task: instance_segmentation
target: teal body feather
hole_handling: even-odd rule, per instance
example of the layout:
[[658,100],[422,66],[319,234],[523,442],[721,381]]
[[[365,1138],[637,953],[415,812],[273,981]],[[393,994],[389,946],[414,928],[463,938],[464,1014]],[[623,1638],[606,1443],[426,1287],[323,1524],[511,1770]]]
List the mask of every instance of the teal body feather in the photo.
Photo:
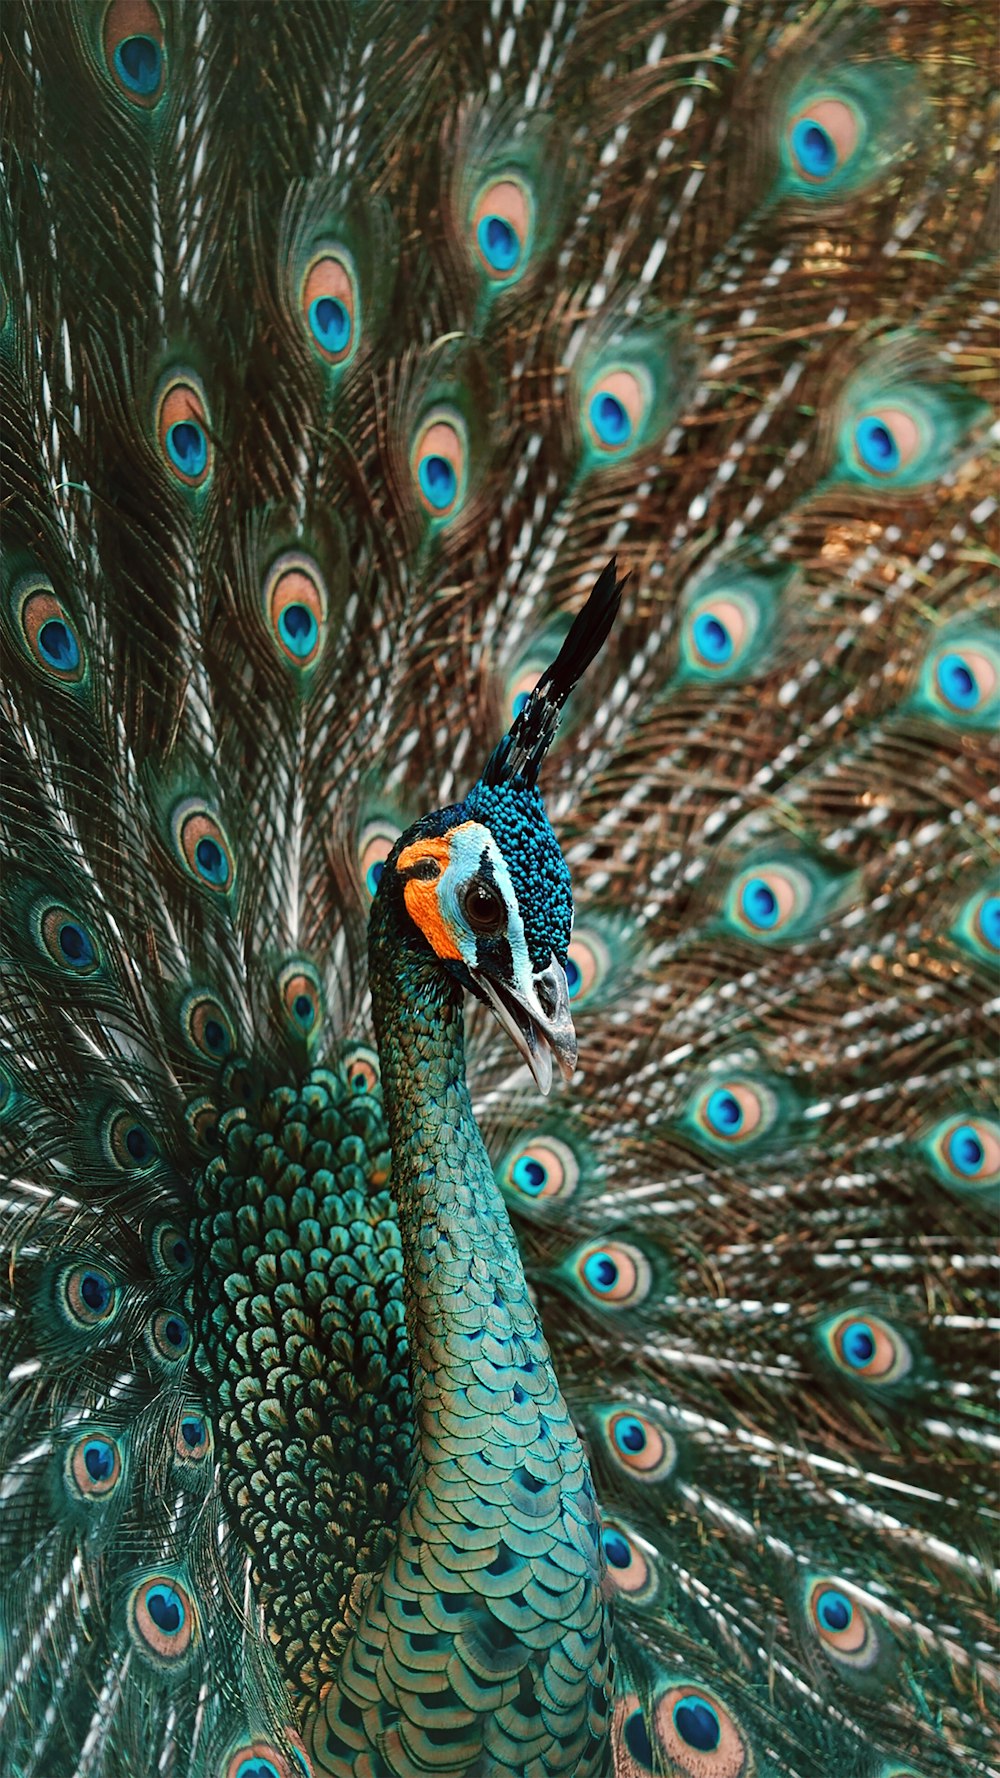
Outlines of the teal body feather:
[[[28,7],[7,0],[0,285],[3,977],[0,1023],[0,1769],[14,1778],[416,1778],[421,1774],[713,1778],[990,1778],[997,1768],[990,1289],[999,1154],[994,1009],[1000,941],[993,756],[1000,660],[988,606],[998,545],[987,454],[995,393],[995,107],[990,20],[955,5],[636,3],[220,6],[133,0]],[[616,631],[568,702],[538,790],[528,788],[550,735],[530,697],[614,551],[629,574]],[[584,1073],[540,1099],[511,1044],[515,981],[569,997]],[[472,865],[504,907],[506,945],[465,919]]]

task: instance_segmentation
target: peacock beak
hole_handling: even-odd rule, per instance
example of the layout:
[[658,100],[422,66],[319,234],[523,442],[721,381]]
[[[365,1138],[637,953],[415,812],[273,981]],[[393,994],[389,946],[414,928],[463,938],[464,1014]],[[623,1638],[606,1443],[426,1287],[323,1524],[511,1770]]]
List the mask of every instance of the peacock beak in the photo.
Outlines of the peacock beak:
[[512,1039],[528,1066],[541,1093],[547,1096],[552,1082],[552,1061],[554,1056],[564,1079],[568,1080],[575,1070],[578,1052],[576,1036],[569,1010],[569,995],[566,973],[553,956],[546,969],[536,974],[527,982],[516,986],[480,968],[472,972],[501,1024]]

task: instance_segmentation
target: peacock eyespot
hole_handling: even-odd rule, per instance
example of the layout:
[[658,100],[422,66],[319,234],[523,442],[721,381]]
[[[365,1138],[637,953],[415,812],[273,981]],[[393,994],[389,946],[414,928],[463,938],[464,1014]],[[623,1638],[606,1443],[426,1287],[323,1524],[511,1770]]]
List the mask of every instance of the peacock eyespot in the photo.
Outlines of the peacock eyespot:
[[211,1437],[207,1420],[200,1414],[189,1413],[182,1416],[178,1424],[174,1446],[177,1457],[182,1463],[199,1463],[207,1456],[211,1446]]
[[197,1632],[197,1622],[193,1601],[184,1587],[174,1577],[157,1575],[144,1580],[130,1595],[128,1615],[130,1629],[142,1652],[155,1657],[158,1662],[173,1663],[186,1655]]
[[487,883],[479,879],[474,879],[465,887],[462,897],[462,907],[467,921],[473,932],[483,935],[497,934],[506,927],[506,909],[500,895]]
[[380,882],[385,862],[400,836],[402,828],[388,819],[377,817],[366,822],[361,832],[358,849],[359,863],[362,879],[367,895],[373,899]]
[[638,1247],[624,1242],[610,1241],[589,1244],[578,1253],[574,1263],[574,1271],[586,1297],[612,1311],[619,1311],[639,1306],[648,1295],[652,1282],[652,1269],[648,1260]]
[[982,1117],[951,1117],[936,1125],[925,1141],[925,1149],[938,1176],[944,1183],[960,1191],[980,1191],[1000,1183],[1000,1125]]
[[83,922],[64,908],[56,906],[44,909],[39,924],[39,933],[47,953],[58,966],[72,970],[75,975],[86,976],[95,973],[101,966],[101,954],[95,936]]
[[703,1685],[674,1685],[657,1699],[655,1717],[658,1738],[678,1778],[748,1778],[753,1769],[753,1756],[745,1736],[732,1715],[713,1692]]
[[151,0],[112,0],[105,14],[103,30],[103,45],[108,72],[119,93],[133,105],[148,108],[156,104],[164,90],[166,57],[163,21]]
[[807,1616],[824,1650],[840,1664],[864,1670],[873,1664],[879,1652],[879,1640],[871,1617],[859,1601],[851,1597],[836,1580],[818,1579],[810,1584],[807,1594]]
[[157,1146],[149,1130],[132,1112],[123,1110],[112,1114],[106,1119],[102,1133],[102,1145],[110,1163],[124,1171],[136,1171],[152,1165],[158,1158]]
[[792,929],[808,912],[813,896],[812,888],[806,875],[790,866],[777,866],[764,863],[739,875],[729,896],[728,909],[735,924],[750,938],[764,942],[772,942],[792,935]]
[[301,306],[311,347],[323,361],[332,366],[343,366],[354,356],[358,344],[360,317],[357,277],[352,259],[344,248],[331,248],[312,260],[306,271],[301,288]]
[[326,634],[328,606],[326,586],[317,566],[309,557],[288,551],[272,564],[264,584],[264,606],[268,624],[280,653],[293,668],[303,670],[313,666],[319,657]]
[[746,1079],[732,1078],[704,1090],[696,1103],[695,1118],[700,1129],[713,1140],[728,1145],[737,1145],[765,1132],[775,1113],[770,1094]]
[[586,431],[590,443],[602,456],[614,455],[639,442],[651,403],[651,394],[645,378],[641,378],[632,370],[621,368],[604,372],[588,392],[585,403]]
[[182,1032],[190,1047],[203,1057],[214,1062],[221,1062],[230,1054],[235,1045],[235,1034],[231,1020],[219,1001],[210,993],[197,989],[189,992],[182,1004],[180,1018]]
[[380,1073],[377,1053],[368,1046],[358,1045],[346,1051],[341,1064],[351,1090],[358,1093],[374,1093],[380,1088]]
[[827,184],[844,169],[856,151],[862,134],[860,117],[853,107],[841,99],[820,95],[790,121],[787,139],[791,165],[795,174],[808,185],[815,187]]
[[85,1265],[72,1268],[61,1275],[59,1286],[59,1298],[71,1320],[80,1326],[87,1328],[108,1324],[115,1316],[119,1302],[119,1289],[110,1276],[98,1267]]
[[171,829],[176,850],[182,863],[194,880],[215,893],[226,893],[232,888],[235,872],[229,842],[216,816],[198,798],[186,798],[176,805],[171,816]]
[[81,1498],[100,1499],[112,1494],[119,1484],[122,1473],[121,1453],[116,1440],[108,1434],[94,1430],[72,1446],[68,1454],[67,1477],[71,1490]]
[[190,1238],[174,1223],[166,1223],[158,1226],[154,1231],[152,1239],[153,1256],[159,1267],[170,1276],[179,1277],[187,1276],[193,1270],[194,1256]]
[[205,398],[199,385],[193,378],[178,376],[169,379],[163,386],[156,404],[156,431],[166,468],[175,481],[192,490],[204,486],[211,472],[213,458]]
[[192,1345],[191,1333],[187,1321],[176,1311],[169,1310],[156,1312],[150,1320],[147,1330],[149,1345],[154,1357],[169,1363],[175,1363],[187,1357]]
[[554,1136],[540,1135],[508,1151],[497,1171],[498,1182],[509,1198],[531,1205],[543,1201],[566,1201],[576,1191],[580,1177],[579,1163],[568,1145]]
[[606,1424],[606,1434],[611,1455],[618,1467],[643,1483],[657,1482],[671,1473],[676,1462],[676,1444],[651,1418],[634,1409],[621,1409],[612,1413]]
[[14,608],[22,640],[30,657],[48,678],[70,686],[82,682],[86,669],[86,661],[76,628],[47,578],[32,575],[20,585],[15,595]]
[[318,1033],[322,1015],[322,996],[318,976],[311,966],[300,964],[287,966],[278,977],[279,991],[289,1026],[297,1036],[310,1040]]
[[511,283],[522,274],[526,261],[533,220],[533,205],[527,189],[518,181],[507,178],[492,182],[479,196],[473,212],[473,228],[476,248],[481,267],[489,279],[497,283]]
[[767,633],[772,613],[774,575],[745,575],[741,585],[737,585],[734,574],[723,575],[721,588],[718,576],[713,576],[713,589],[696,592],[687,600],[680,635],[681,666],[685,674],[696,679],[728,680],[744,672],[754,657],[754,644]]
[[860,467],[879,478],[892,478],[911,465],[918,455],[921,445],[921,431],[916,419],[904,409],[886,406],[861,415],[854,425],[854,447],[856,459]]
[[875,1315],[843,1313],[827,1324],[823,1331],[824,1342],[831,1357],[841,1371],[861,1383],[884,1387],[900,1381],[911,1369],[912,1355],[904,1339],[887,1323]]
[[419,429],[411,451],[411,467],[421,504],[432,518],[442,521],[454,515],[463,501],[467,483],[468,444],[465,424],[456,410],[444,409],[430,415]]

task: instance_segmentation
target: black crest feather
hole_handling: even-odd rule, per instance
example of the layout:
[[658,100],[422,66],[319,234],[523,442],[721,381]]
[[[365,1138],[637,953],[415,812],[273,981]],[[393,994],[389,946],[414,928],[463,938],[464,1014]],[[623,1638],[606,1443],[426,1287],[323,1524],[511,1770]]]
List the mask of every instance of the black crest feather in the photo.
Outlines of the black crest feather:
[[493,751],[483,771],[481,781],[492,788],[519,776],[528,787],[535,785],[542,760],[554,740],[562,708],[568,696],[603,647],[614,625],[627,575],[618,578],[616,557],[611,558],[600,574],[583,609],[576,616],[557,657],[538,682],[508,732]]

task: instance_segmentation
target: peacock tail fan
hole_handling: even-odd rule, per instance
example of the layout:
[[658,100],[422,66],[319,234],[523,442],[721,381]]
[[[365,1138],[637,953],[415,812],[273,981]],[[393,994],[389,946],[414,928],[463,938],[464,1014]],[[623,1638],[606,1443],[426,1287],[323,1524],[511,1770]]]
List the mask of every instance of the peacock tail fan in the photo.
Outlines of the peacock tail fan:
[[[393,1546],[417,1456],[400,1231],[367,985],[367,913],[400,834],[483,777],[541,784],[571,873],[577,914],[564,966],[582,1072],[543,1101],[487,1008],[468,1015],[469,1088],[567,1402],[591,1460],[615,1627],[614,1772],[627,1778],[987,1778],[997,1770],[991,1275],[1000,1163],[994,1020],[1000,929],[995,780],[1000,651],[990,609],[998,542],[989,453],[997,390],[995,29],[985,10],[936,0],[741,5],[712,0],[238,5],[6,1],[0,229],[3,1002],[0,1018],[0,1767],[13,1778],[414,1778],[436,1770],[492,1778],[473,1756],[427,1752],[457,1694],[448,1660],[386,1612],[386,1637],[415,1700],[403,1727],[366,1702],[382,1751],[299,1737],[338,1679]],[[502,1703],[529,1748],[539,1701],[507,1681]],[[471,1659],[500,1686],[505,1644],[475,1639]],[[511,1754],[507,1778],[572,1770]]]

